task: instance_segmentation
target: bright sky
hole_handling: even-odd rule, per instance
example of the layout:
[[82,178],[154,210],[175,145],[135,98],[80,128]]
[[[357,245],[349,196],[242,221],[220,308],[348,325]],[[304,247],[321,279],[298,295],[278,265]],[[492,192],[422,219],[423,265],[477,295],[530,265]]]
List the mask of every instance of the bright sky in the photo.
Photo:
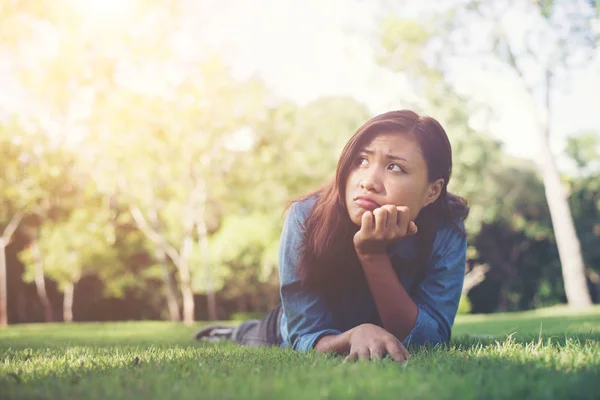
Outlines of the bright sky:
[[[365,34],[371,28],[378,9],[375,1],[321,0],[287,1],[273,0],[231,0],[218,3],[220,17],[210,22],[211,36],[221,49],[225,47],[239,74],[259,72],[271,87],[281,95],[305,103],[322,95],[339,94],[350,95],[363,102],[375,113],[407,107],[415,100],[402,76],[390,72],[376,65],[372,48]],[[521,157],[538,158],[537,141],[532,133],[533,123],[529,105],[510,79],[497,76],[491,79],[480,72],[474,71],[467,63],[456,78],[463,87],[478,90],[490,103],[501,118],[489,127],[490,132],[503,141],[508,152]],[[600,61],[575,74],[568,90],[555,98],[554,129],[552,143],[555,153],[560,153],[564,147],[565,137],[580,130],[592,129],[600,132],[600,115],[598,110],[600,86]]]

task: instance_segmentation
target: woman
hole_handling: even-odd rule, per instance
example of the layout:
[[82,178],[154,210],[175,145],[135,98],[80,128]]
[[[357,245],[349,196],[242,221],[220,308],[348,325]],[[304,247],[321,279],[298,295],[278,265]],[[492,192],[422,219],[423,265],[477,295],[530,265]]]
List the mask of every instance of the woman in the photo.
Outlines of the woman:
[[469,211],[464,200],[447,192],[452,166],[451,145],[443,128],[436,120],[405,110],[385,113],[370,120],[353,135],[342,152],[333,181],[324,187],[299,199],[290,206],[281,236],[279,265],[281,304],[260,321],[248,321],[235,328],[216,326],[205,328],[196,334],[196,338],[210,340],[229,339],[245,345],[279,345],[301,351],[311,350],[347,355],[347,359],[380,359],[388,355],[398,362],[404,362],[410,356],[405,347],[413,345],[448,343],[461,295],[466,257],[466,237],[462,224]]

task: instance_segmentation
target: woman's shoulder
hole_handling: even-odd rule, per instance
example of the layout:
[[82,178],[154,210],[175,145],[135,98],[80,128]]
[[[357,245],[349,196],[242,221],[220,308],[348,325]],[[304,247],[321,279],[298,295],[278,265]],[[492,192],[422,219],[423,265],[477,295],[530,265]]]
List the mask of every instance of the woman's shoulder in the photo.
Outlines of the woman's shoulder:
[[466,251],[466,234],[463,220],[459,218],[445,218],[438,223],[438,228],[436,232],[432,248],[432,257],[443,255],[449,252]]
[[299,223],[305,221],[315,204],[318,197],[317,195],[306,198],[293,202],[289,209],[289,213],[296,218]]

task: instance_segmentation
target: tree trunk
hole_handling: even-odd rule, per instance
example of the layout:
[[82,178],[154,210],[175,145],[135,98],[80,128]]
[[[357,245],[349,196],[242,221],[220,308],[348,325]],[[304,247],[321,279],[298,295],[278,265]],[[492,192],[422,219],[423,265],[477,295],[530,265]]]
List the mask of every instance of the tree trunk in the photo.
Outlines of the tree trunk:
[[166,287],[166,299],[169,312],[170,321],[181,321],[181,316],[177,299],[176,286],[170,270],[167,258],[165,252],[160,246],[157,246],[155,251],[157,259],[161,267],[163,275],[163,280]]
[[246,299],[244,295],[240,295],[236,298],[236,302],[237,310],[235,311],[242,312],[247,312],[247,303]]
[[564,196],[559,174],[547,143],[542,148],[544,153],[543,172],[543,178],[546,196],[549,208],[561,264],[566,296],[569,305],[578,308],[591,306],[591,300],[585,276],[585,271],[580,246],[567,200]]
[[191,285],[191,276],[189,266],[189,261],[193,243],[193,239],[189,231],[187,232],[183,242],[182,249],[180,253],[180,256],[178,268],[180,278],[181,290],[183,301],[183,320],[186,325],[191,325],[194,321],[194,313],[195,309],[193,293]]
[[40,299],[43,308],[44,314],[44,318],[45,322],[53,322],[53,316],[52,307],[47,295],[45,283],[43,260],[39,247],[37,239],[34,239],[32,246],[32,250],[34,259],[35,267],[35,281],[37,293]]
[[546,114],[538,132],[540,138],[542,153],[542,172],[544,186],[560,258],[566,296],[569,305],[575,308],[581,308],[588,307],[592,304],[585,276],[585,270],[579,240],[576,234],[572,216],[567,199],[565,195],[557,166],[549,144],[550,124],[550,99],[551,77],[548,71],[546,85]]
[[[131,214],[140,230],[155,244],[158,259],[164,259],[165,255],[172,260],[176,266],[180,276],[182,297],[183,297],[184,321],[187,325],[193,323],[194,307],[193,293],[191,290],[189,267],[189,259],[191,248],[189,244],[185,240],[180,253],[167,242],[163,234],[159,232],[158,225],[158,215],[155,207],[149,208],[149,215],[150,223],[149,225],[138,206],[130,205]],[[165,262],[160,262],[163,269],[163,276],[167,290],[167,301],[171,319],[181,320],[179,309],[175,294],[176,285],[172,278],[165,258]],[[188,227],[186,233],[189,237],[191,229],[193,229]],[[188,242],[193,241],[190,237]]]
[[6,249],[7,245],[2,237],[0,239],[0,327],[6,326],[8,322],[7,313],[7,279],[6,256]]
[[14,306],[16,317],[14,322],[21,323],[30,321],[28,314],[28,299],[23,290],[16,291],[15,308]]
[[65,286],[64,292],[63,307],[63,318],[64,322],[69,323],[73,321],[73,313],[72,308],[73,310],[74,288],[74,283],[70,282]]
[[475,287],[484,281],[486,277],[486,274],[490,269],[488,265],[484,264],[479,264],[472,268],[469,272],[465,274],[462,292],[462,295],[465,296]]
[[22,214],[15,214],[13,216],[0,237],[0,327],[5,327],[8,323],[7,298],[7,274],[6,253],[6,249],[14,232],[18,226],[22,218]]
[[213,279],[209,256],[209,248],[207,227],[205,218],[206,202],[206,194],[204,190],[201,195],[201,199],[198,212],[198,218],[196,226],[197,230],[199,246],[201,254],[206,287],[208,320],[217,320],[217,311],[216,296],[214,288],[214,281]]

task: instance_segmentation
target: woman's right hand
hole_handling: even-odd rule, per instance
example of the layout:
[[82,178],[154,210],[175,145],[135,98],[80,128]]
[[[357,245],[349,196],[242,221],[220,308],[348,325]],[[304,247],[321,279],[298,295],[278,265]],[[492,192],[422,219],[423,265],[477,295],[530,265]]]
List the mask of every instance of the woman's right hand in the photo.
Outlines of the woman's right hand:
[[388,354],[395,361],[399,363],[405,363],[408,359],[411,356],[402,343],[392,334],[379,326],[372,324],[363,324],[354,328],[350,331],[349,340],[350,351],[345,361],[368,360],[381,360]]

